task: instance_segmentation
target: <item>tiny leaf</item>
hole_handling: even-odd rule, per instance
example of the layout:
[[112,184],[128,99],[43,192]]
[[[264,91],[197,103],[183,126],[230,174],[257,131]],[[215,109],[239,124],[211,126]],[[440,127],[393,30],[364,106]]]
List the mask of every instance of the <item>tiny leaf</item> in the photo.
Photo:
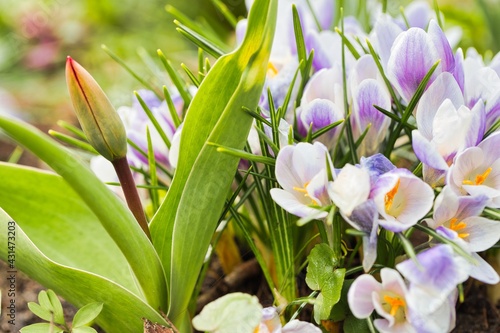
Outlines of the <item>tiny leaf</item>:
[[31,312],[40,318],[47,321],[51,321],[52,319],[52,313],[47,309],[34,302],[29,302],[27,305]]
[[51,311],[53,312],[54,316],[54,322],[65,326],[65,322],[63,309],[60,301],[56,294],[53,290],[49,289],[48,291],[47,289],[47,295],[52,306]]
[[60,333],[64,332],[63,330],[51,324],[47,323],[37,323],[25,327],[20,330],[21,333]]
[[79,327],[73,328],[71,332],[74,333],[97,333],[97,332],[94,328],[86,326],[83,326]]
[[94,302],[86,305],[79,309],[75,315],[73,319],[73,328],[84,326],[90,324],[101,312],[103,307],[103,303],[98,302]]

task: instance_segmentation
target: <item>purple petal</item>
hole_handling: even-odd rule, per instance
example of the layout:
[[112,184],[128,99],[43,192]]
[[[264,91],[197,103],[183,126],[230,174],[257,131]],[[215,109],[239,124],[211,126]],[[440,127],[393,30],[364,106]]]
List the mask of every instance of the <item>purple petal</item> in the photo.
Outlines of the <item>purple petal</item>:
[[453,73],[455,66],[455,60],[453,52],[444,32],[441,29],[438,24],[435,20],[431,20],[428,29],[428,33],[438,53],[441,60],[442,71],[444,71]]
[[308,51],[314,50],[313,66],[316,71],[326,68],[331,68],[335,62],[340,62],[341,58],[337,56],[338,52],[333,52],[332,50],[338,49],[339,45],[341,45],[341,41],[339,36],[333,32],[329,30],[325,30],[320,32],[319,33],[313,30],[311,30],[306,34],[305,39],[306,47]]
[[448,165],[444,159],[439,153],[432,143],[425,138],[418,130],[414,130],[412,133],[412,146],[415,154],[422,163],[434,169],[443,170],[448,170]]
[[396,168],[389,159],[383,155],[379,153],[371,156],[367,158],[365,157],[361,157],[360,165],[364,168],[368,169],[370,176],[370,181],[373,186],[379,176]]
[[381,59],[382,64],[386,69],[391,53],[391,48],[393,44],[396,39],[403,31],[393,20],[389,15],[381,15],[374,26],[374,30],[376,34],[377,46],[377,50]]
[[[406,103],[410,101],[420,83],[439,57],[434,45],[426,32],[418,28],[410,28],[409,30],[400,34],[394,42],[388,62],[387,67],[387,76],[398,92]],[[434,72],[433,77],[438,76]],[[433,78],[429,81],[432,82]]]
[[464,59],[463,52],[461,48],[459,48],[455,54],[455,67],[453,71],[453,75],[460,88],[461,92],[462,90],[462,94],[464,93],[465,85],[465,80],[464,65],[463,63]]
[[467,279],[469,274],[468,269],[465,269],[467,265],[461,265],[461,263],[465,264],[466,260],[460,257],[461,260],[457,261],[454,257],[453,249],[448,245],[441,245],[441,244],[421,252],[417,256],[419,265],[410,259],[396,265],[396,268],[400,271],[403,276],[413,284],[420,286],[428,290],[433,290],[441,294],[448,295],[458,284],[463,282]]

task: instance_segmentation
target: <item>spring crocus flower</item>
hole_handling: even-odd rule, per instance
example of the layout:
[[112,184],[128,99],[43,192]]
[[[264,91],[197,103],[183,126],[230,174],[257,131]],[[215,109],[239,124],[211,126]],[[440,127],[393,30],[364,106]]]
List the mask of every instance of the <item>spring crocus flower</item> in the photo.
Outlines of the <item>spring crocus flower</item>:
[[472,196],[484,195],[489,198],[488,207],[496,208],[500,207],[500,152],[498,148],[500,145],[500,133],[494,133],[483,141],[476,147],[471,147],[456,156],[455,160],[448,173],[447,182],[454,191],[463,195],[474,195]]
[[317,142],[313,144],[300,143],[295,146],[287,146],[281,149],[277,157],[275,170],[276,178],[282,189],[271,189],[271,195],[274,201],[284,209],[290,213],[300,217],[304,217],[313,215],[317,218],[324,218],[328,213],[317,208],[329,204],[330,200],[327,193],[327,184],[328,180],[327,171],[327,163],[329,163],[328,151],[323,144]]
[[383,268],[380,273],[382,283],[378,282],[372,275],[366,274],[359,276],[352,284],[348,293],[348,304],[354,316],[360,319],[368,318],[374,310],[381,318],[373,320],[375,327],[381,332],[415,332],[409,321],[409,311],[406,298],[408,291],[406,286],[402,278],[397,271],[389,268]]
[[417,88],[431,68],[440,59],[440,64],[432,76],[429,82],[432,82],[440,72],[453,72],[455,68],[455,59],[450,46],[443,32],[435,21],[431,20],[429,27],[427,32],[419,28],[411,28],[399,34],[392,46],[390,55],[387,64],[387,76],[405,103],[409,102],[415,93]]
[[114,161],[125,157],[127,152],[126,133],[122,122],[109,100],[98,84],[88,72],[80,65],[69,56],[66,63],[66,79],[71,99],[79,121],[86,136],[90,144],[103,156],[110,161]]
[[351,120],[353,131],[354,139],[358,139],[370,124],[371,126],[358,149],[359,155],[371,155],[378,152],[379,146],[384,139],[390,124],[390,118],[386,116],[374,107],[374,104],[386,110],[391,110],[391,97],[385,85],[381,80],[375,63],[373,59],[370,55],[365,55],[359,58],[351,73],[349,78],[350,92],[352,100],[352,111]]
[[458,234],[456,235],[468,244],[468,249],[473,252],[480,252],[488,249],[496,243],[500,238],[500,223],[480,216],[488,201],[488,197],[483,195],[477,196],[458,196],[449,186],[445,186],[435,201],[434,207],[433,218],[424,220],[428,225],[433,228],[443,227],[452,230]]
[[378,177],[371,194],[380,215],[379,224],[385,228],[394,232],[400,232],[405,230],[417,223],[422,218],[423,218],[432,207],[434,194],[431,187],[406,169],[394,169]]
[[366,168],[353,166],[347,163],[342,169],[333,182],[329,183],[328,193],[333,202],[339,209],[342,215],[347,222],[356,229],[364,232],[363,241],[363,267],[365,271],[370,270],[376,259],[377,238],[378,224],[377,222],[378,212],[373,200],[369,200],[370,190],[370,173]]
[[[339,65],[332,68],[320,70],[312,76],[305,88],[303,97],[301,101],[301,105],[297,110],[297,126],[300,135],[305,136],[311,126],[313,132],[340,120],[344,120],[344,111],[342,73]],[[319,141],[330,147],[337,141],[340,131],[338,127],[332,129],[318,138]]]
[[424,93],[419,102],[416,112],[417,129],[411,133],[414,152],[424,165],[424,180],[433,186],[443,184],[446,173],[456,154],[468,147],[476,145],[482,138],[485,130],[485,116],[483,103],[478,101],[471,111],[466,107],[461,88],[453,75],[445,72],[439,75]]

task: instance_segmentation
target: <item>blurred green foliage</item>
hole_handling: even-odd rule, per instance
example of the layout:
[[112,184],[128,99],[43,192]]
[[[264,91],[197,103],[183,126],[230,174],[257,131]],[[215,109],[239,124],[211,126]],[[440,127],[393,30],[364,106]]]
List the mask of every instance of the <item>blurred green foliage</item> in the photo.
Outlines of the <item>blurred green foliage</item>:
[[[156,74],[146,69],[146,63],[160,65],[155,52],[159,47],[175,65],[196,61],[196,50],[177,33],[173,23],[174,17],[164,9],[167,4],[175,7],[192,19],[205,21],[226,40],[232,38],[231,27],[217,11],[210,0],[152,0],[148,1],[126,0],[87,0],[83,1],[67,0],[1,0],[0,5],[0,105],[0,110],[9,108],[22,114],[33,122],[50,124],[56,120],[70,118],[70,105],[64,77],[65,58],[69,54],[87,68],[103,87],[116,106],[130,103],[133,89],[141,88],[139,84],[100,48],[104,44],[138,72],[147,76]],[[244,16],[246,12],[244,0],[225,0],[226,5],[238,16]],[[15,102],[9,103],[5,91],[9,91],[10,99]]]

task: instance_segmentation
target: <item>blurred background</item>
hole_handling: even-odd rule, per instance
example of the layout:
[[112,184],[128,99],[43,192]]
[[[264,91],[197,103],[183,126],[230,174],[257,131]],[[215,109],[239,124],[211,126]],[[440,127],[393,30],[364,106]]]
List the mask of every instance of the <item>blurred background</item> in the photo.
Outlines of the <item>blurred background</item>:
[[[58,119],[72,120],[72,112],[65,84],[64,67],[66,55],[70,55],[91,72],[109,96],[115,106],[130,104],[133,90],[141,88],[140,84],[108,55],[101,48],[102,43],[124,60],[133,69],[148,79],[148,67],[161,66],[155,52],[159,47],[178,69],[181,61],[194,69],[197,49],[176,32],[172,15],[165,10],[166,5],[173,6],[190,18],[211,27],[230,45],[234,45],[232,27],[216,9],[212,0],[87,0],[83,1],[59,0],[0,0],[0,112],[15,112],[28,121],[43,126],[53,126]],[[438,0],[439,7],[445,14],[447,26],[459,24],[463,30],[461,46],[465,48],[472,46],[489,58],[500,49],[500,0]],[[246,15],[245,0],[221,0],[238,18]],[[397,13],[400,7],[410,1],[389,0],[387,8]],[[344,1],[354,11],[358,1]]]

